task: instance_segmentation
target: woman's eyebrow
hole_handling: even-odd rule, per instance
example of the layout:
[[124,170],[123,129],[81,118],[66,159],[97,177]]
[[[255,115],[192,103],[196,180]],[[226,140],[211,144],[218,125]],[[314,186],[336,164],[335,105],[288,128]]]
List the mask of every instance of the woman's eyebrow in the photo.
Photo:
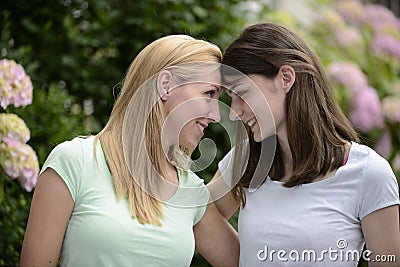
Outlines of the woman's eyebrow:
[[239,83],[241,82],[237,83],[236,83],[228,88],[229,87],[226,87],[229,91],[234,92],[235,92],[235,90],[239,87],[243,85],[245,85],[247,84],[243,82]]

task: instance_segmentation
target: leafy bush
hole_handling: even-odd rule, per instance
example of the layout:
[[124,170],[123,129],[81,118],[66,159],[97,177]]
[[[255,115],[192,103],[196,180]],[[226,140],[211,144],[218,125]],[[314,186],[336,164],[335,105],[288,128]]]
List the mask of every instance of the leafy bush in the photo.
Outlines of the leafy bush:
[[[0,243],[0,253],[4,258],[0,259],[0,266],[9,266],[18,261],[20,248],[19,243],[21,236],[24,232],[24,227],[27,214],[25,206],[28,204],[26,200],[29,199],[24,191],[31,192],[36,183],[39,170],[38,160],[35,151],[27,143],[30,138],[30,132],[24,121],[14,113],[10,113],[8,108],[11,104],[17,108],[31,104],[33,87],[30,78],[25,72],[24,68],[13,60],[3,59],[0,62],[0,107],[5,112],[0,112],[0,216],[5,219],[0,221],[0,232],[2,239]],[[18,186],[16,179],[24,189]]]

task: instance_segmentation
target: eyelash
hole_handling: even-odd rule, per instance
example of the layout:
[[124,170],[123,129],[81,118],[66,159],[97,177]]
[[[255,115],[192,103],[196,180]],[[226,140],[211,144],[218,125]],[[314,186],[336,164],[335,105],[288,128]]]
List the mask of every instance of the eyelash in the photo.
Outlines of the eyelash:
[[213,97],[216,93],[216,90],[210,90],[205,93],[205,94],[209,96],[209,97]]
[[235,93],[231,90],[226,90],[227,95],[230,97],[232,97]]
[[235,95],[240,98],[244,98],[242,97],[248,92],[246,91],[236,91],[234,92],[230,90],[230,91],[227,92],[228,96],[233,97],[231,96]]
[[247,93],[244,91],[239,91],[241,92],[236,92],[237,95],[241,98]]

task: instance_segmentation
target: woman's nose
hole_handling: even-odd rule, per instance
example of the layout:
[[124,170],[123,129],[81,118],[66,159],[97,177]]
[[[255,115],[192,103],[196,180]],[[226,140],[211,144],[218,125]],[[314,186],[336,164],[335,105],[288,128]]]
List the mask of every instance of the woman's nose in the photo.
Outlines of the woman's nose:
[[240,101],[237,97],[233,96],[232,99],[230,108],[229,119],[233,121],[241,120],[240,119],[241,114],[242,116],[242,109],[240,108],[240,104],[238,102]]
[[217,99],[213,99],[215,100],[212,100],[210,113],[209,114],[209,118],[213,120],[213,122],[217,123],[220,122],[221,118],[219,106],[219,101]]

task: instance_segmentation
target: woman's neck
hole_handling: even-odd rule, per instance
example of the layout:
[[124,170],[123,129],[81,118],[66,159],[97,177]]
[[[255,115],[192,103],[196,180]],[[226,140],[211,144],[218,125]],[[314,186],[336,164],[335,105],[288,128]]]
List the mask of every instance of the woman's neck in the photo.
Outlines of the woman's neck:
[[177,190],[179,184],[179,180],[178,173],[175,167],[167,160],[166,159],[162,173],[163,171],[162,176],[158,177],[161,179],[159,191],[157,196],[154,196],[158,199],[162,201],[167,201],[174,195]]
[[178,185],[179,181],[178,174],[176,168],[167,160],[166,159],[166,163],[164,167],[164,176],[163,178],[169,183],[176,185]]
[[292,152],[291,152],[288,140],[286,131],[282,132],[284,133],[278,133],[279,147],[279,153],[281,157],[284,168],[284,175],[280,181],[284,182],[288,180],[291,176],[293,171],[293,165]]

